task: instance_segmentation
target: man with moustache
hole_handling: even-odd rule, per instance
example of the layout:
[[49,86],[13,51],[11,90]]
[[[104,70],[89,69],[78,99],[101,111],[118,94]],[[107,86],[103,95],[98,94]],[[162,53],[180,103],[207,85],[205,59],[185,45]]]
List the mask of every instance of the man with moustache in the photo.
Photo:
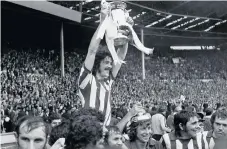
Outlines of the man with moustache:
[[[94,108],[102,112],[105,116],[105,120],[104,125],[109,125],[111,118],[111,88],[114,81],[121,67],[121,63],[115,64],[114,65],[112,57],[108,51],[109,50],[101,50],[100,44],[101,40],[98,36],[102,25],[105,18],[110,12],[110,6],[106,2],[106,8],[102,9],[100,14],[101,16],[101,20],[99,25],[92,38],[89,46],[87,55],[84,63],[81,69],[80,75],[78,80],[79,90],[78,94],[82,102],[83,108]],[[128,43],[124,45],[119,47],[117,53],[120,60],[123,61],[125,58],[128,48]],[[126,21],[131,24],[133,21],[129,16]],[[103,49],[107,49],[106,45],[105,48]]]
[[172,132],[168,134],[164,134],[162,137],[163,141],[162,142],[161,149],[202,149],[203,144],[202,143],[202,135],[199,133],[200,129],[198,116],[195,112],[183,110],[175,115],[174,118],[174,123],[175,131]]
[[218,110],[212,115],[211,120],[211,122],[213,130],[207,132],[203,132],[203,139],[205,147],[205,149],[226,149],[227,147],[227,109],[225,108],[223,108]]

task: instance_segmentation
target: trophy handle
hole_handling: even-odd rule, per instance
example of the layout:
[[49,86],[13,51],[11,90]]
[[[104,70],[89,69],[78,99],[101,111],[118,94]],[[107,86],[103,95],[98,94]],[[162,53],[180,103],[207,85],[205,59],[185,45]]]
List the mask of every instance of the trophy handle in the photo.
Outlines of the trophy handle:
[[146,48],[140,41],[138,37],[132,27],[130,26],[132,34],[132,37],[135,44],[131,44],[133,45],[138,49],[143,52],[147,54],[148,54],[148,55],[153,53],[154,48],[150,49],[152,48]]
[[121,64],[126,62],[121,60],[120,60],[116,52],[114,45],[114,40],[112,39],[108,39],[106,35],[105,38],[106,36],[106,41],[108,49],[110,52],[112,56],[114,63],[115,64]]

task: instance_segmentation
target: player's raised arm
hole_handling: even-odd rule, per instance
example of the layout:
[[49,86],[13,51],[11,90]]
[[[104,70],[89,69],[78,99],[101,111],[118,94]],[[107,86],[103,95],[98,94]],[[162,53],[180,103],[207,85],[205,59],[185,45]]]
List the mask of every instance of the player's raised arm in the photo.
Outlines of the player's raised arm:
[[[122,61],[124,61],[125,58],[128,50],[128,43],[126,43],[126,44],[119,48],[118,48],[117,52],[118,58]],[[114,64],[113,67],[112,74],[114,78],[116,77],[121,67],[122,63],[116,63],[118,64]],[[128,17],[126,21],[128,23],[131,25],[135,24],[134,23],[132,18],[130,17]],[[130,35],[132,32],[132,31],[130,27],[129,26],[127,31],[129,32]]]
[[94,65],[95,57],[99,47],[101,39],[99,37],[98,39],[98,34],[101,28],[103,22],[106,16],[107,15],[108,15],[110,11],[110,7],[106,7],[104,10],[103,8],[100,14],[101,16],[101,20],[99,25],[92,38],[89,46],[87,55],[84,63],[86,68],[91,71]]
[[[128,44],[127,42],[124,46],[123,44],[123,47],[119,48],[117,52],[117,54],[120,60],[123,61],[124,61],[125,58],[127,53],[128,48]],[[112,74],[114,78],[116,77],[121,67],[122,63],[115,63],[117,64],[113,64]]]

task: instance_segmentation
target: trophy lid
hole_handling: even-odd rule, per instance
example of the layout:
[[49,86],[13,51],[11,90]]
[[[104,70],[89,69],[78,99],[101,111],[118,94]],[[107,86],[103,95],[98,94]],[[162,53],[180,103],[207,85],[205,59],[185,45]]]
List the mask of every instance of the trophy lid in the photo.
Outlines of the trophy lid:
[[127,6],[128,5],[120,0],[114,0],[116,1],[110,2],[110,5],[111,9],[120,9],[125,10]]

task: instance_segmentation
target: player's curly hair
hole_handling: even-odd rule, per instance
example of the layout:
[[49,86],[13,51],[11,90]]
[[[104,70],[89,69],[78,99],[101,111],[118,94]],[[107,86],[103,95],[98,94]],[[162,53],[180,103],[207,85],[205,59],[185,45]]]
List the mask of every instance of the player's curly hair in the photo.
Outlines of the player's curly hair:
[[[110,57],[112,60],[113,61],[112,57],[108,50],[109,49],[104,49],[106,50],[101,50],[96,53],[96,55],[94,65],[92,70],[92,74],[95,75],[97,74],[95,73],[99,70],[101,61],[105,59],[106,57]],[[111,73],[111,70],[110,71]]]
[[57,119],[61,119],[61,115],[56,113],[53,113],[49,116],[48,121],[50,124],[53,120]]
[[68,137],[67,135],[66,139],[66,143],[65,141],[66,146],[65,149],[84,149],[89,144],[95,145],[102,137],[102,125],[98,119],[94,116],[90,115],[82,115],[77,117],[73,120],[70,125]]
[[93,108],[82,108],[77,111],[74,111],[71,115],[71,121],[72,121],[78,117],[79,116],[86,115],[90,115],[96,117],[100,122],[104,122],[105,117],[104,116],[101,112]]
[[60,138],[66,138],[69,132],[69,124],[68,122],[64,122],[59,125],[53,128],[50,134],[49,142],[49,146],[50,144],[51,146]]

